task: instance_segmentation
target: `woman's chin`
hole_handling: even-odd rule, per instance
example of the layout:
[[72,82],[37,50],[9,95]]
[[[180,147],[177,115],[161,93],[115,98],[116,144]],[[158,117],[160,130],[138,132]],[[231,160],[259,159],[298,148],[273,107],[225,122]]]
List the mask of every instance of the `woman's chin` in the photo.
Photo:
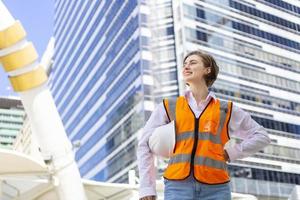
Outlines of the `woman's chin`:
[[183,79],[186,83],[190,83],[189,84],[193,82],[194,80],[192,78],[186,77]]
[[196,80],[190,79],[192,80],[187,79],[186,78],[184,82],[187,83],[185,84],[189,86],[194,85],[199,85],[199,84]]

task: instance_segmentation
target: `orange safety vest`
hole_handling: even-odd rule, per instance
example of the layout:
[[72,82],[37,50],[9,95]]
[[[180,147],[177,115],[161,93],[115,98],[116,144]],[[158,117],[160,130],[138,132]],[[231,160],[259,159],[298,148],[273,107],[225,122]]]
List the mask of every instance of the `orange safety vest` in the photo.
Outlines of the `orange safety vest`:
[[174,119],[176,126],[176,143],[171,156],[167,167],[164,173],[164,178],[171,180],[182,180],[188,177],[192,173],[197,181],[207,184],[222,184],[230,181],[230,178],[225,159],[223,158],[224,146],[230,138],[228,134],[228,124],[231,116],[232,102],[218,99],[214,100],[213,97],[197,119],[184,96],[180,96],[175,99],[164,99],[163,102],[170,121]]

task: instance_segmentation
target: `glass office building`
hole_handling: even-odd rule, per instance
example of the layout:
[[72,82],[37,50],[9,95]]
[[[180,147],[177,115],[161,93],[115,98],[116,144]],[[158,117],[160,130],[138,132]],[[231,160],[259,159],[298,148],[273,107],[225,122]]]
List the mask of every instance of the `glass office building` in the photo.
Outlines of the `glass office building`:
[[[263,199],[271,197],[275,199],[286,198],[296,184],[300,185],[300,59],[299,55],[300,49],[300,6],[297,1],[243,0],[176,0],[74,1],[55,0],[55,13],[54,34],[56,42],[53,68],[50,75],[50,87],[68,135],[72,142],[80,143],[80,147],[76,150],[76,159],[83,177],[101,181],[126,182],[128,169],[137,169],[136,156],[137,136],[156,105],[165,97],[182,95],[185,89],[181,74],[182,59],[187,52],[197,49],[210,53],[215,57],[220,67],[219,76],[212,89],[219,98],[230,99],[246,111],[250,112],[252,117],[268,130],[272,143],[265,149],[250,157],[238,160],[230,164],[229,169],[232,176],[232,186],[233,192],[253,194]],[[239,138],[232,138],[231,143],[241,142]]]
[[15,97],[0,97],[0,148],[7,149],[13,149],[13,144],[23,124],[23,120],[25,113],[21,102],[19,98]]
[[53,67],[50,73],[50,87],[67,133],[72,142],[76,142],[80,147],[76,149],[76,158],[81,174],[85,178],[101,181],[120,182],[127,182],[128,170],[136,168],[136,139],[144,120],[144,79],[149,79],[143,73],[143,69],[150,68],[150,51],[142,46],[147,41],[145,37],[150,34],[148,29],[142,26],[144,18],[142,14],[140,4],[137,0],[117,1],[68,1],[56,0],[55,5],[54,33],[55,41],[55,50]]

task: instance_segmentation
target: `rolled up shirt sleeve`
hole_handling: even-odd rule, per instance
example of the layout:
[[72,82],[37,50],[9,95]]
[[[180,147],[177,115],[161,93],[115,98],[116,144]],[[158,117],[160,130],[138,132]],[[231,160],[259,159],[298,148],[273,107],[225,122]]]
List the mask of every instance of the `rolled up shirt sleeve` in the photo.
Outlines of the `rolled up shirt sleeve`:
[[140,198],[147,196],[156,195],[156,172],[154,164],[154,156],[150,150],[148,143],[149,138],[156,127],[163,125],[168,123],[167,115],[164,108],[163,103],[156,106],[150,117],[146,123],[143,129],[142,134],[138,140],[137,155],[138,168],[139,172],[139,183],[140,185],[139,190],[139,194]]
[[252,119],[250,114],[237,106],[233,103],[232,109],[231,118],[229,122],[229,136],[231,137],[235,136],[243,141],[232,146],[230,146],[225,149],[229,157],[229,162],[250,156],[262,149],[266,147],[266,146],[272,142],[265,128]]

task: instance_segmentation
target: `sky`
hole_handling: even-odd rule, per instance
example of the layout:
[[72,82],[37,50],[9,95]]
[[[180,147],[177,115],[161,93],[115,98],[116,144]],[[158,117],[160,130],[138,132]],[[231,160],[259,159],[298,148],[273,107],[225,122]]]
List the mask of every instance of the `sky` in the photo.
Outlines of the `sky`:
[[[39,61],[43,54],[46,49],[48,42],[53,34],[54,5],[54,0],[2,0],[2,1],[15,19],[20,21],[25,29],[27,33],[27,40],[32,41],[39,55]],[[6,74],[1,65],[0,70],[0,96],[18,96],[18,94],[13,92]]]

